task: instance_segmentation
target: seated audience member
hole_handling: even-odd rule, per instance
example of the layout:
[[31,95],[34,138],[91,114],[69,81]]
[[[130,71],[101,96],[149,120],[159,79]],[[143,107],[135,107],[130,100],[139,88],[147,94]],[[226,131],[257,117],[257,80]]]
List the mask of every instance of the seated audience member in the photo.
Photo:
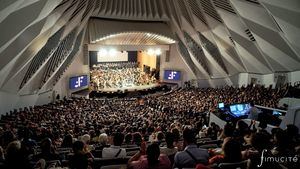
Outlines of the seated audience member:
[[273,149],[272,150],[272,154],[276,156],[291,156],[295,155],[295,150],[293,145],[292,138],[288,134],[286,130],[280,130],[282,131],[277,131],[274,136],[274,145],[275,145]]
[[160,145],[163,141],[165,136],[164,135],[162,131],[158,131],[160,132],[157,132],[157,139],[156,137],[157,141],[157,145],[158,143]]
[[180,132],[177,128],[173,128],[175,129],[171,129],[173,130],[171,131],[174,137],[174,141],[175,143],[173,144],[177,145],[179,141],[180,137]]
[[73,138],[71,134],[69,134],[65,136],[61,145],[62,148],[72,148],[73,142]]
[[216,140],[220,134],[219,135],[220,131],[220,127],[216,124],[213,122],[212,121],[211,125],[207,130],[206,136],[212,138],[210,139]]
[[70,169],[88,169],[89,167],[89,163],[88,156],[85,154],[84,149],[84,143],[81,141],[75,141],[73,145],[73,149],[74,155],[70,158],[69,163],[69,165]]
[[300,145],[299,129],[297,126],[290,124],[288,125],[287,126],[286,131],[289,138],[291,140],[292,146],[295,146],[296,147]]
[[138,145],[136,146],[141,146],[141,144],[143,140],[142,135],[138,132],[137,132],[133,134],[133,144]]
[[111,146],[108,144],[108,137],[106,133],[103,133],[99,135],[99,145],[97,145],[96,149],[99,150],[103,150],[103,148]]
[[43,159],[47,161],[60,160],[59,154],[55,153],[54,148],[53,148],[51,139],[47,138],[45,139],[41,142],[41,153],[40,153],[33,157],[33,159],[37,161],[41,159]]
[[196,134],[194,130],[186,128],[183,132],[184,145],[186,146],[183,152],[177,152],[174,159],[174,167],[181,168],[191,168],[195,167],[198,163],[205,164],[205,165],[208,164],[208,160],[209,156],[208,151],[205,149],[198,148],[196,144],[196,140],[195,138]]
[[113,145],[111,145],[111,146],[107,148],[103,148],[102,153],[102,157],[105,158],[122,158],[126,157],[126,151],[123,147],[122,149],[121,146],[124,140],[124,136],[123,134],[118,132],[119,133],[115,133],[113,139]]
[[241,162],[242,160],[241,148],[241,144],[237,141],[233,139],[231,139],[224,143],[223,144],[222,149],[224,154],[222,155],[217,155],[209,159],[209,163],[210,165],[214,164],[216,165],[220,163],[234,163]]
[[146,156],[142,154],[145,154],[145,150],[146,146],[145,143],[142,143],[141,150],[131,158],[129,159],[128,164],[128,168],[135,169],[171,169],[171,163],[167,156],[163,154],[160,154],[160,151],[159,146],[157,143],[153,143],[147,147],[146,154]]
[[251,134],[248,124],[241,120],[239,120],[238,122],[237,120],[236,128],[234,132],[234,135],[235,139],[239,140],[242,144],[248,144],[245,141],[245,137],[247,138]]
[[24,155],[21,150],[21,143],[18,141],[12,141],[14,142],[9,143],[6,149],[6,154],[4,164],[4,169],[31,169],[30,162],[29,164],[29,159],[25,156]]
[[246,133],[247,134],[249,130],[249,127],[247,123],[242,120],[239,120],[236,125],[236,128],[235,137],[244,137]]
[[132,145],[132,138],[133,138],[131,133],[129,133],[125,135],[125,142],[126,146],[131,145]]
[[230,138],[233,137],[234,133],[234,129],[235,130],[233,125],[231,124],[233,123],[226,123],[224,126],[224,128],[219,138],[220,139],[224,139],[228,137]]
[[175,154],[178,150],[177,149],[174,145],[174,137],[172,133],[171,132],[167,132],[165,136],[165,140],[167,145],[166,147],[161,147],[160,150],[162,154],[166,154],[167,156]]
[[84,144],[84,152],[87,154],[89,158],[93,159],[94,157],[92,153],[91,154],[92,149],[93,151],[94,149],[93,145],[88,144],[90,143],[90,137],[91,139],[90,135],[86,134],[84,134],[84,135],[80,137],[80,139]]
[[[1,146],[3,146],[3,148],[7,148],[5,147],[8,146],[8,144],[16,139],[15,137],[16,137],[12,131],[10,130],[6,130],[8,131],[3,131],[3,133],[1,133],[0,139]],[[1,119],[3,119],[2,117]]]

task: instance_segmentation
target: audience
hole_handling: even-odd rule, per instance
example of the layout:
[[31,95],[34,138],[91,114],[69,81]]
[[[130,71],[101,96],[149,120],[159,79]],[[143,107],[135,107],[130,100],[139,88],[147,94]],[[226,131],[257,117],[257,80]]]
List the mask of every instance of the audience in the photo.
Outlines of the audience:
[[[279,100],[285,93],[285,88],[273,89],[250,85],[245,87],[237,88],[232,87],[200,89],[181,89],[167,93],[145,96],[142,104],[136,99],[89,99],[75,98],[62,100],[46,105],[15,110],[1,117],[0,140],[0,153],[4,168],[33,168],[34,164],[29,162],[57,160],[68,162],[64,166],[81,169],[92,168],[95,160],[93,152],[100,151],[103,158],[125,158],[128,154],[127,149],[132,148],[140,149],[128,162],[128,168],[171,168],[172,166],[180,168],[187,167],[195,167],[199,168],[214,167],[221,163],[232,163],[250,159],[250,168],[256,168],[260,163],[262,152],[267,157],[296,156],[300,149],[299,129],[293,125],[288,125],[286,129],[272,129],[272,135],[266,131],[263,125],[258,130],[254,128],[254,123],[249,126],[242,121],[227,123],[222,130],[216,123],[209,123],[208,112],[214,112],[219,102],[227,104],[250,102],[264,106],[276,108]],[[198,148],[200,143],[203,144],[204,139],[223,141],[222,148],[209,147],[205,149]],[[279,167],[277,163],[265,163],[262,168]],[[293,168],[297,163],[283,163],[283,165]],[[110,145],[110,138],[112,138],[112,145]],[[68,154],[61,154],[64,150]]]

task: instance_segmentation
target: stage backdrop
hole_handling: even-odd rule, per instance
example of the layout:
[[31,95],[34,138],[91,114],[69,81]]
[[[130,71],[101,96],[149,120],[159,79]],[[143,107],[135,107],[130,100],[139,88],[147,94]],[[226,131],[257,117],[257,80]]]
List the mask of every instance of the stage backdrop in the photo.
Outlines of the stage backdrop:
[[100,56],[98,55],[98,51],[89,51],[90,65],[91,68],[93,65],[105,62],[137,62],[137,51],[129,51],[125,52],[125,50],[122,54],[122,52],[116,52],[118,53],[114,56]]

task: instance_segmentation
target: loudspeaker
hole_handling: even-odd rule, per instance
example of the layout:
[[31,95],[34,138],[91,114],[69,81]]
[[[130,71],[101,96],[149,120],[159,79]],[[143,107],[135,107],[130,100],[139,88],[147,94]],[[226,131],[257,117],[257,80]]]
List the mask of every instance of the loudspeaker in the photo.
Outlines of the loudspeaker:
[[89,57],[88,44],[84,44],[83,47],[83,63],[84,65],[88,65],[89,63]]
[[169,62],[170,60],[170,51],[166,51],[166,53],[165,62]]

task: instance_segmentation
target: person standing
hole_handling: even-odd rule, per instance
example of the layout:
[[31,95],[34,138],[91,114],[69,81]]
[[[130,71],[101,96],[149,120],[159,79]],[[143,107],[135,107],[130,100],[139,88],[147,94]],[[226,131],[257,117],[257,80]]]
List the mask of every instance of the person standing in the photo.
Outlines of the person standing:
[[255,106],[253,102],[250,102],[250,107],[246,113],[247,115],[248,113],[248,119],[255,120],[255,122],[258,118],[259,111],[258,110]]

